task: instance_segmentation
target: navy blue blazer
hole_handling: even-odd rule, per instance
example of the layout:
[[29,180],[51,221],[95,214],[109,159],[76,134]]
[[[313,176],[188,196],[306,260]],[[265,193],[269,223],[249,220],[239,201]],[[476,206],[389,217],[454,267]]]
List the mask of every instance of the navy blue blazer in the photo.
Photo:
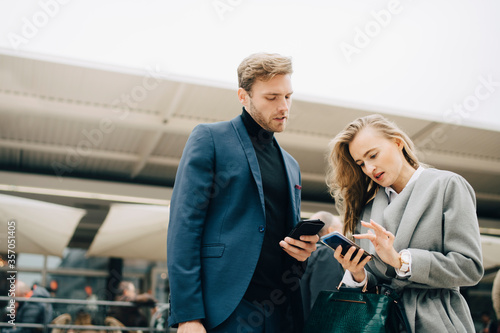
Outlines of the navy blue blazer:
[[[202,318],[207,329],[213,328],[227,319],[241,301],[250,283],[261,251],[266,223],[263,186],[258,161],[250,138],[240,115],[230,121],[198,125],[192,132],[186,144],[178,169],[170,206],[170,218],[167,241],[167,259],[170,287],[170,307],[169,325]],[[281,148],[289,185],[290,229],[300,220],[301,180],[299,165],[292,156]],[[301,301],[293,303],[301,307]],[[288,278],[285,273],[284,280]]]

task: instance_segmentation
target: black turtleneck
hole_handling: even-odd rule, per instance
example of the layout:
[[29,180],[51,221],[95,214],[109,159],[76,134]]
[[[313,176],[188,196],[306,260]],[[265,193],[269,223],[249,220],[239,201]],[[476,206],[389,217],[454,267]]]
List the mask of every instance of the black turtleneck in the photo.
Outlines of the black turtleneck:
[[258,263],[249,287],[244,297],[248,301],[261,301],[270,298],[270,292],[278,288],[282,289],[283,282],[282,277],[284,269],[285,252],[279,247],[279,242],[284,239],[289,228],[287,221],[289,196],[287,177],[282,155],[279,147],[274,138],[274,133],[264,130],[250,115],[244,108],[241,116],[254,147],[259,164],[264,193],[266,221],[264,233],[264,239]]

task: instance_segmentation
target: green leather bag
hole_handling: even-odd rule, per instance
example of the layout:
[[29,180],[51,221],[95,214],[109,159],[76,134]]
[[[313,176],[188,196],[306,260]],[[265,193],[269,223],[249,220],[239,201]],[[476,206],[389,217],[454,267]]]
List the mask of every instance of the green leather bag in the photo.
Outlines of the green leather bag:
[[385,285],[383,286],[377,286],[378,293],[363,292],[358,288],[340,288],[339,290],[327,291],[321,291],[316,300],[309,316],[306,322],[304,333],[334,333],[387,332],[404,332],[411,333],[407,319],[401,302],[399,302],[399,297],[395,291]]

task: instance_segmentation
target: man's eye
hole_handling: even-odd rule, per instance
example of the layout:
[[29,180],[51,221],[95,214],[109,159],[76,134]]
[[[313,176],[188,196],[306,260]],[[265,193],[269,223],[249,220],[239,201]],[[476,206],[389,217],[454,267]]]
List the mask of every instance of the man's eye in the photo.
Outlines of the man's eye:
[[267,99],[271,101],[275,100],[277,98],[275,97],[268,97]]

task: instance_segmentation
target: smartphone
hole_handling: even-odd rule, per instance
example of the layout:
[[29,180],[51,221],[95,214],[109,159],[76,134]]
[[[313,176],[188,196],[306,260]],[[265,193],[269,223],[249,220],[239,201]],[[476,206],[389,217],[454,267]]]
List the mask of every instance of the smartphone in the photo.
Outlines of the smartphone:
[[[340,233],[335,231],[322,237],[321,237],[320,241],[327,246],[331,248],[335,251],[340,244],[342,247],[342,251],[341,253],[343,257],[353,245],[356,249],[350,258],[354,258],[357,254],[360,248],[359,246],[346,237]],[[370,256],[370,261],[373,256],[369,253],[365,251],[361,257],[360,261],[364,260],[368,256]]]
[[291,231],[288,236],[289,237],[300,240],[300,236],[305,235],[313,235],[317,234],[323,227],[325,223],[318,219],[314,220],[303,220],[297,223],[297,224]]

